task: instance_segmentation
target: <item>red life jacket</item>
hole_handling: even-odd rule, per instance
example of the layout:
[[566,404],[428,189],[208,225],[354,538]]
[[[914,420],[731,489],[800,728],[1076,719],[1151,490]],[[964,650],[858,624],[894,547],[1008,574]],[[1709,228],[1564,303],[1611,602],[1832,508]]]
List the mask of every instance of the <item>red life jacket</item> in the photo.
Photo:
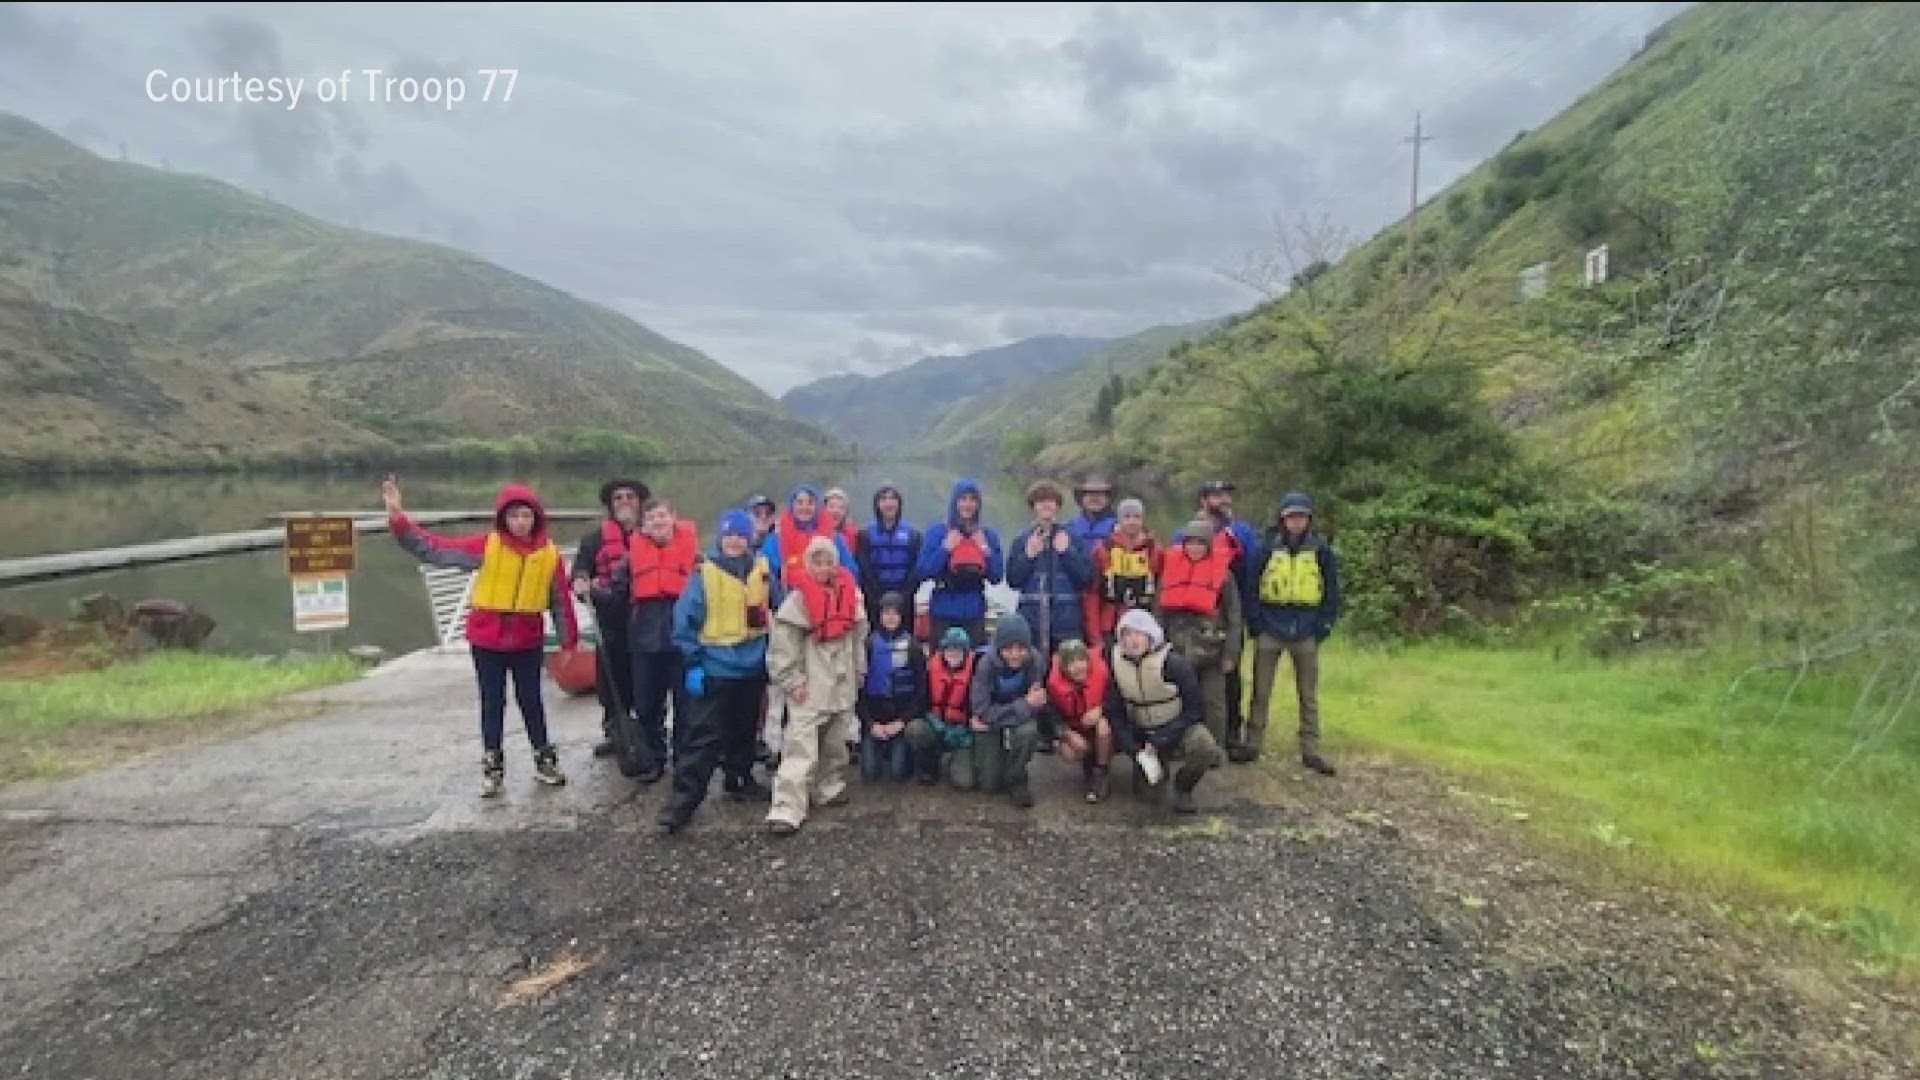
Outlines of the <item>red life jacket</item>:
[[929,686],[929,702],[935,716],[948,723],[966,723],[971,716],[970,701],[970,687],[977,654],[969,650],[966,660],[958,671],[949,670],[943,655],[935,655],[928,664]]
[[1184,543],[1171,545],[1161,553],[1159,573],[1160,605],[1164,611],[1183,611],[1210,617],[1217,612],[1222,586],[1228,581],[1232,552],[1237,550],[1237,544],[1220,545],[1217,535],[1209,555],[1197,562],[1188,557]]
[[614,563],[628,554],[629,537],[619,522],[610,518],[602,521],[600,528],[600,544],[596,551],[592,574],[593,582],[597,587],[604,588],[610,585]]
[[1050,703],[1070,727],[1079,728],[1082,717],[1092,709],[1101,707],[1104,701],[1109,673],[1103,660],[1097,652],[1090,652],[1087,679],[1085,683],[1075,683],[1064,671],[1060,658],[1056,655],[1051,664],[1046,683],[1046,687]]
[[673,540],[664,546],[658,545],[643,532],[635,531],[629,544],[632,581],[631,597],[637,601],[655,599],[676,600],[684,591],[698,561],[698,541],[697,530],[692,520],[677,521]]
[[790,510],[782,511],[776,525],[782,565],[777,568],[783,587],[793,588],[798,580],[807,576],[804,571],[804,556],[807,545],[814,536],[826,536],[831,539],[833,534],[826,528],[824,514],[817,513],[810,528],[803,528],[795,521]]
[[831,584],[823,584],[810,574],[803,574],[790,586],[800,593],[816,638],[823,641],[836,641],[850,632],[858,618],[860,595],[857,584],[852,576],[844,567],[836,566],[835,578]]
[[944,584],[948,589],[958,592],[979,592],[985,587],[988,560],[986,548],[978,538],[978,532],[962,536],[948,556],[947,566],[944,576]]

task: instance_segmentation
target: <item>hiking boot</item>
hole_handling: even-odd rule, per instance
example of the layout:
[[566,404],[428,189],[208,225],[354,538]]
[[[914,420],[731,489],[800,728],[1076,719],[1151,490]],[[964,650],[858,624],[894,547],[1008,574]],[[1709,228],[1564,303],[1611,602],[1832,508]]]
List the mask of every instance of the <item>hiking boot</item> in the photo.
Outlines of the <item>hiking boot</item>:
[[1032,808],[1036,803],[1028,781],[1022,779],[1013,782],[1009,787],[1011,799],[1014,805],[1023,809]]
[[1249,746],[1243,744],[1230,747],[1227,752],[1230,760],[1236,763],[1250,763],[1258,760],[1259,752]]
[[1336,769],[1316,752],[1307,752],[1302,755],[1301,762],[1304,767],[1326,776],[1336,776]]
[[537,781],[552,786],[563,786],[568,781],[560,768],[555,750],[550,746],[535,752],[534,757],[535,773]]
[[502,790],[504,778],[504,751],[490,750],[483,755],[483,782],[480,797],[487,798],[497,797]]
[[773,820],[768,823],[768,832],[772,835],[778,837],[790,837],[799,831],[799,826],[783,820]]
[[744,803],[760,801],[765,801],[771,797],[771,790],[761,784],[750,774],[735,781],[731,781],[726,785],[725,794],[732,801]]
[[1106,798],[1109,790],[1108,773],[1105,768],[1097,768],[1086,775],[1085,784],[1085,801],[1090,804],[1100,802]]

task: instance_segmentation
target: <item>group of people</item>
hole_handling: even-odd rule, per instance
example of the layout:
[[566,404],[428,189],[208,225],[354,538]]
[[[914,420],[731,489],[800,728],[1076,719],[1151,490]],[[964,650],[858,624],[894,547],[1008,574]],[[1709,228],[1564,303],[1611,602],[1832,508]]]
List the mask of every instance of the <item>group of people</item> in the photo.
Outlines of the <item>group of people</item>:
[[[855,754],[861,775],[1001,793],[1023,808],[1034,805],[1028,767],[1037,751],[1080,765],[1086,802],[1107,799],[1113,757],[1129,757],[1135,794],[1150,794],[1170,775],[1174,811],[1195,813],[1194,789],[1212,769],[1261,757],[1279,656],[1291,657],[1298,703],[1300,763],[1325,776],[1336,772],[1319,752],[1318,651],[1340,616],[1338,559],[1314,528],[1311,498],[1289,492],[1260,530],[1233,515],[1233,484],[1217,480],[1201,486],[1195,515],[1163,546],[1148,527],[1141,499],[1113,500],[1113,487],[1095,476],[1072,489],[1079,514],[1064,520],[1065,492],[1047,480],[1027,488],[1031,521],[1006,539],[983,521],[980,485],[956,481],[941,522],[913,528],[899,487],[885,483],[873,494],[871,523],[855,525],[844,490],[796,486],[783,509],[763,495],[719,515],[714,543],[703,550],[697,526],[639,480],[610,480],[599,492],[607,517],[582,539],[567,576],[538,497],[523,486],[500,491],[492,530],[470,537],[438,537],[408,519],[391,476],[382,489],[394,537],[421,560],[475,570],[466,631],[481,695],[484,797],[502,790],[505,683],[510,673],[541,783],[565,784],[546,729],[539,684],[548,616],[565,651],[579,646],[570,594],[594,604],[605,740],[594,750],[646,784],[672,773],[673,790],[657,826],[670,835],[687,827],[719,770],[728,798],[770,802],[766,824],[777,836],[798,832],[813,807],[844,804]],[[988,585],[1001,583],[1018,592],[1018,606],[989,622]],[[1243,714],[1240,664],[1248,637],[1254,639],[1252,704]],[[930,585],[924,627],[916,617],[918,593]],[[762,760],[772,774],[771,792],[753,774]]]

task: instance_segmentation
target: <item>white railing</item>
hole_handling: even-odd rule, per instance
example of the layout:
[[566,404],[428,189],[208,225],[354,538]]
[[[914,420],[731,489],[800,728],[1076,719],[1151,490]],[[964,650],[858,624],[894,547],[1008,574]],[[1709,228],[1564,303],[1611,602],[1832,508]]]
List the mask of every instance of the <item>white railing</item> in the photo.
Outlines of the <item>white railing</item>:
[[[458,568],[422,565],[419,570],[426,586],[439,647],[443,649],[457,649],[465,646],[464,632],[473,582],[476,576],[474,571]],[[583,644],[593,641],[597,631],[592,603],[573,597],[569,592]],[[549,642],[557,642],[557,631],[550,612],[543,615]],[[562,555],[562,563],[570,580],[571,574],[571,556]]]

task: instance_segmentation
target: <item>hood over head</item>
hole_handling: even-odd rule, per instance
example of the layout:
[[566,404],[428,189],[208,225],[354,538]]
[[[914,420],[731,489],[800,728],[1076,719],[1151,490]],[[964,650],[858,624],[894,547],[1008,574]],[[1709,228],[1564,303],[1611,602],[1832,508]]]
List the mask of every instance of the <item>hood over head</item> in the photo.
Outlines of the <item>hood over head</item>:
[[520,504],[528,506],[535,512],[535,522],[531,538],[536,541],[542,539],[547,531],[548,520],[543,504],[533,490],[525,485],[510,484],[503,487],[496,496],[494,520],[494,527],[506,535],[505,512],[511,505]]
[[[794,486],[789,493],[786,502],[786,509],[788,513],[793,513],[794,504],[798,496],[803,493],[811,495],[815,503],[815,517],[817,517],[823,500],[819,490],[811,484],[803,483]],[[805,521],[811,522],[814,518],[809,518]],[[800,520],[796,514],[796,521]]]
[[949,526],[956,526],[960,523],[957,505],[959,498],[965,494],[971,494],[982,501],[980,514],[972,524],[977,528],[982,524],[984,516],[984,497],[980,485],[973,479],[964,477],[957,480],[952,488],[947,509],[947,522]]
[[[898,613],[901,619],[902,632],[912,632],[912,618],[908,603],[904,596],[896,591],[889,591],[881,596],[877,603],[876,613],[890,609]],[[878,632],[879,628],[877,621],[873,629]]]
[[1140,609],[1132,609],[1122,616],[1116,629],[1116,640],[1120,632],[1130,629],[1145,633],[1150,639],[1149,649],[1157,649],[1165,640],[1164,630],[1150,612]]

